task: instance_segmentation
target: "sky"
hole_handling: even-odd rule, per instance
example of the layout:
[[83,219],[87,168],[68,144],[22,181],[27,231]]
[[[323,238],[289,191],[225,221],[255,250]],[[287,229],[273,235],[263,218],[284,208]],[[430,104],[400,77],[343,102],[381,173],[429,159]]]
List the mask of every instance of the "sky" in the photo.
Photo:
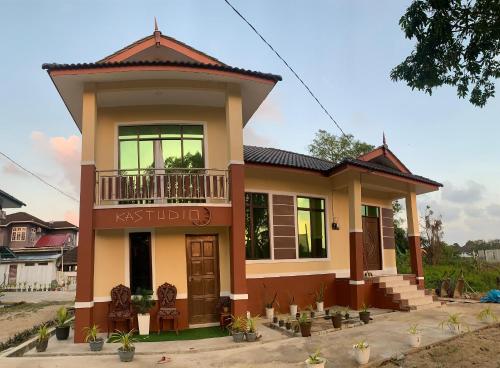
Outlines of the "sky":
[[[445,186],[441,191],[417,198],[422,212],[427,204],[443,217],[445,241],[463,243],[468,240],[500,238],[500,148],[499,99],[492,98],[484,108],[473,107],[466,99],[458,99],[455,89],[446,87],[437,90],[430,96],[389,79],[390,70],[407,56],[413,47],[413,41],[405,39],[397,23],[410,2],[386,0],[328,1],[301,1],[231,0],[234,4],[287,60],[310,86],[346,132],[351,133],[358,139],[379,146],[384,131],[390,148],[414,173],[442,182]],[[102,1],[53,0],[49,1],[1,0],[0,5],[0,42],[2,46],[0,76],[0,150],[72,196],[78,198],[81,135],[41,65],[45,62],[93,62],[153,32],[154,16],[162,32],[211,55],[230,65],[283,75],[283,81],[279,82],[245,129],[245,143],[278,148],[305,153],[317,130],[323,129],[339,135],[337,129],[283,64],[222,0]],[[45,220],[63,220],[78,222],[78,203],[53,190],[0,157],[0,188],[25,202],[24,210]]]

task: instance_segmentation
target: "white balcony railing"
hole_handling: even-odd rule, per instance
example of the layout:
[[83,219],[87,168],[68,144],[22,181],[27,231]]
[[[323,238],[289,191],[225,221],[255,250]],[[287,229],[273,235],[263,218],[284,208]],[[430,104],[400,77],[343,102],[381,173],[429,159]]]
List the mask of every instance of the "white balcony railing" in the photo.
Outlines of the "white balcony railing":
[[203,203],[208,201],[221,202],[228,202],[229,198],[228,170],[204,169],[163,169],[133,170],[104,170],[96,172],[96,205],[114,204],[181,203]]

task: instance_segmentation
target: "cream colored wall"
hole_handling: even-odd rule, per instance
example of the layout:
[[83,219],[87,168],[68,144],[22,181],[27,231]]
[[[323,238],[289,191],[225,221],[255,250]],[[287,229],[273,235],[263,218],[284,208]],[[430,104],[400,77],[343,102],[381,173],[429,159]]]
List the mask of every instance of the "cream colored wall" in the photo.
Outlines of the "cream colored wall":
[[[178,290],[178,298],[187,298],[187,270],[185,234],[206,235],[218,234],[219,248],[220,288],[221,293],[228,293],[230,289],[229,264],[229,237],[227,228],[158,228],[150,230],[146,229],[140,231],[152,231],[153,283],[154,292],[164,281],[175,285]],[[94,296],[98,298],[105,298],[110,296],[110,290],[120,283],[129,286],[129,260],[128,255],[129,243],[128,239],[129,233],[124,230],[103,230],[96,232],[94,278]]]
[[[245,171],[245,191],[256,191],[294,195],[311,195],[325,198],[327,218],[326,227],[328,246],[328,258],[320,260],[300,259],[296,260],[254,261],[247,261],[246,267],[247,277],[262,277],[266,275],[296,273],[335,272],[342,277],[346,277],[349,272],[349,205],[347,188],[334,190],[330,189],[336,187],[335,179],[309,174],[304,174],[297,171],[280,170],[269,168],[256,168],[247,167]],[[361,194],[361,203],[382,207],[392,208],[391,201]],[[382,250],[384,268],[395,268],[395,250]],[[332,230],[331,226],[334,216],[341,230]]]
[[94,275],[94,298],[99,297],[109,297],[111,289],[119,284],[128,285],[125,275],[125,234],[124,230],[98,230],[95,235]]
[[225,109],[213,107],[157,105],[155,106],[138,106],[103,108],[99,108],[97,112],[96,143],[96,170],[118,169],[118,132],[117,128],[119,124],[133,124],[180,123],[206,123],[205,129],[205,156],[207,168],[226,169],[228,162],[228,151],[220,148],[226,146],[227,142],[225,119]]

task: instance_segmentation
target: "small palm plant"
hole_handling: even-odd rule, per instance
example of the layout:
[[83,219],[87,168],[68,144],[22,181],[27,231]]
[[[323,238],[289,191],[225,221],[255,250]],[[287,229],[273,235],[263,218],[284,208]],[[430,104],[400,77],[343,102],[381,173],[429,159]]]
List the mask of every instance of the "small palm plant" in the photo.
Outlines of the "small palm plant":
[[411,324],[408,330],[407,331],[409,334],[414,335],[420,334],[420,330],[418,328],[418,324],[414,323],[416,324]]
[[36,342],[36,351],[39,352],[44,352],[47,348],[48,342],[50,335],[48,326],[46,324],[42,324],[39,328],[37,334],[38,332],[38,338]]
[[461,333],[463,329],[464,326],[468,332],[470,329],[468,325],[468,324],[463,321],[462,320],[461,315],[458,313],[452,313],[454,314],[449,313],[447,319],[442,321],[439,325],[443,330],[446,325],[449,329],[449,330],[455,333]]
[[105,340],[97,335],[100,333],[99,326],[95,324],[90,327],[85,327],[83,331],[84,331],[85,337],[85,342],[88,342],[90,347],[91,351],[101,351]]
[[128,332],[117,330],[110,336],[110,342],[117,343],[121,343],[121,347],[117,350],[127,352],[135,351],[134,341],[135,343],[139,340],[133,335],[135,331],[134,329],[133,329]]
[[316,349],[315,353],[308,355],[308,359],[306,360],[306,364],[309,366],[324,364],[325,360],[320,356],[320,349]]
[[58,309],[56,313],[56,317],[57,327],[65,327],[69,326],[70,322],[69,321],[70,317],[68,311],[69,310],[65,307],[62,307]]
[[497,316],[496,315],[491,309],[491,307],[487,307],[481,310],[477,316],[477,319],[483,322],[488,322],[492,321],[497,322],[498,320]]

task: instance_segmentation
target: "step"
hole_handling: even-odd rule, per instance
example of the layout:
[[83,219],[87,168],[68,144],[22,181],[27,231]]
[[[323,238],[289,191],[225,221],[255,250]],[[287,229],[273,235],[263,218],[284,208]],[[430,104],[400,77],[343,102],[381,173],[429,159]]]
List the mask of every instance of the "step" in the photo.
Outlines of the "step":
[[419,305],[415,306],[411,306],[406,308],[407,310],[412,311],[417,311],[435,308],[441,307],[441,303],[439,302],[431,302],[433,303]]
[[419,297],[406,299],[402,299],[400,304],[404,307],[409,307],[416,306],[433,303],[433,301],[432,297],[428,296],[421,296]]
[[392,280],[390,281],[386,281],[380,282],[380,287],[385,288],[393,288],[399,286],[406,286],[410,285],[409,281],[407,280]]
[[416,285],[407,284],[402,286],[387,287],[386,290],[387,293],[392,294],[407,292],[418,290],[416,286]]
[[373,281],[376,283],[386,282],[393,281],[398,281],[403,280],[403,276],[401,275],[390,275],[388,276],[378,276],[373,278]]
[[395,301],[399,300],[406,299],[421,297],[426,296],[426,295],[423,290],[417,289],[413,290],[410,290],[396,293],[392,293],[392,296]]

